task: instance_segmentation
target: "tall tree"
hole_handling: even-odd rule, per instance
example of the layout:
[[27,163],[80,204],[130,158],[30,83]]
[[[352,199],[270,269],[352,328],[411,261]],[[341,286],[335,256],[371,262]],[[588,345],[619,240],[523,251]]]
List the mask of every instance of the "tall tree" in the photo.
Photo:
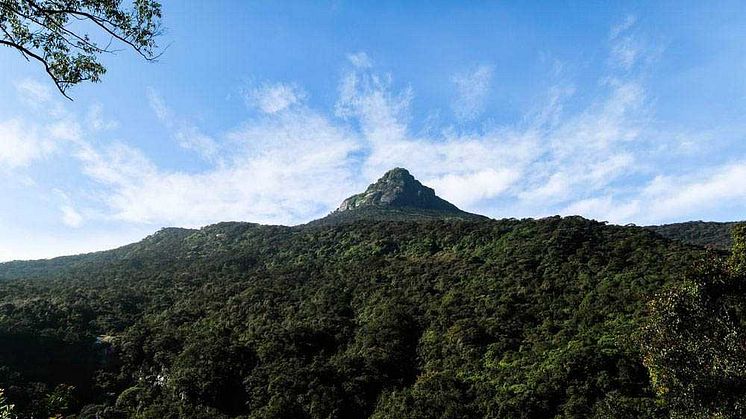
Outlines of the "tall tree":
[[733,248],[731,256],[727,261],[717,258],[700,262],[688,277],[677,286],[661,295],[651,303],[651,315],[643,334],[643,344],[646,355],[645,363],[649,369],[654,388],[661,400],[670,409],[672,418],[743,418],[746,413],[746,224],[733,227]]
[[100,55],[117,52],[113,45],[118,44],[131,48],[147,60],[155,60],[159,55],[156,39],[161,32],[161,4],[154,0],[133,0],[129,3],[121,0],[0,0],[0,44],[17,50],[26,60],[40,63],[61,93],[68,98],[67,89],[83,81],[98,82],[107,69],[99,60]]

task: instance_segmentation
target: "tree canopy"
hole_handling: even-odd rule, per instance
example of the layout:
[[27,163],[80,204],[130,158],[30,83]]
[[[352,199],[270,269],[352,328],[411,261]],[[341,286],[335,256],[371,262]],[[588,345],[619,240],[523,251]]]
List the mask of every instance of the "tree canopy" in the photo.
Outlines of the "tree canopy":
[[681,279],[692,262],[705,257],[702,249],[671,241],[642,228],[611,226],[574,217],[538,220],[488,220],[362,221],[341,225],[301,227],[260,226],[246,223],[222,223],[197,230],[167,229],[132,245],[113,251],[38,262],[20,262],[0,265],[0,387],[20,417],[47,417],[58,414],[87,418],[230,418],[462,418],[485,417],[536,418],[667,418],[668,406],[659,404],[636,336],[645,320],[647,303],[659,291]]
[[83,81],[98,82],[107,69],[100,61],[101,54],[117,52],[116,44],[131,48],[147,60],[155,60],[158,56],[157,38],[161,33],[161,4],[154,0],[133,0],[129,3],[121,0],[0,0],[0,44],[17,50],[25,60],[39,62],[60,92],[68,99],[67,89]]
[[652,301],[642,340],[645,353],[645,362],[649,369],[653,386],[661,400],[668,406],[673,418],[743,418],[746,413],[746,226],[742,224],[733,227],[733,250],[728,260],[712,255],[701,259],[683,279]]

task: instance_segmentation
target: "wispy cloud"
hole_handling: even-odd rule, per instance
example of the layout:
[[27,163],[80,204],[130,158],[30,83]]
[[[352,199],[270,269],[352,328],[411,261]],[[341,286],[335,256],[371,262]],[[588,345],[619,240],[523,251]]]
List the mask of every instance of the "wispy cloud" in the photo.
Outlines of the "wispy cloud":
[[356,53],[348,54],[347,58],[352,65],[360,69],[365,69],[373,67],[373,62],[368,55],[364,52],[358,52]]
[[452,81],[456,87],[456,98],[453,105],[453,109],[456,117],[462,120],[470,121],[476,118],[482,113],[491,85],[493,73],[493,67],[488,65],[480,65],[470,71],[462,72],[456,74],[452,77]]
[[24,79],[17,83],[16,88],[19,93],[20,98],[27,103],[34,105],[37,104],[48,103],[52,98],[52,93],[48,87],[32,79]]
[[646,121],[645,91],[635,80],[614,80],[606,82],[607,92],[585,108],[570,115],[562,115],[563,101],[571,97],[572,89],[564,87],[553,87],[543,110],[518,126],[497,126],[478,131],[459,132],[449,128],[425,137],[413,135],[408,126],[409,105],[414,94],[409,89],[399,92],[392,91],[389,80],[370,72],[356,70],[344,78],[341,84],[338,114],[359,121],[361,141],[367,152],[362,165],[364,177],[373,177],[393,166],[407,166],[445,197],[470,209],[491,209],[490,202],[496,199],[506,201],[508,206],[531,215],[547,215],[547,211],[558,211],[599,191],[605,191],[617,180],[637,171],[635,149],[647,145],[640,136]]
[[205,159],[211,161],[215,160],[218,155],[218,143],[211,137],[203,133],[198,127],[186,120],[180,119],[176,117],[160,95],[154,89],[150,88],[147,91],[148,100],[151,107],[158,118],[172,133],[179,146],[187,150],[193,151]]
[[[549,94],[546,110],[518,126],[497,126],[479,131],[459,132],[447,127],[424,137],[412,134],[409,127],[411,102],[414,96],[411,88],[393,90],[391,76],[377,74],[373,67],[354,66],[341,80],[334,115],[311,109],[297,98],[286,85],[276,84],[257,90],[256,97],[280,99],[282,106],[275,103],[219,140],[230,145],[230,154],[213,149],[220,162],[196,174],[162,169],[141,151],[119,142],[95,147],[92,142],[78,141],[76,156],[87,176],[99,185],[111,218],[133,223],[171,224],[195,226],[226,219],[243,219],[268,223],[299,223],[324,214],[345,197],[395,165],[407,167],[446,198],[467,209],[489,209],[496,199],[528,215],[547,215],[547,211],[587,210],[594,214],[621,217],[629,214],[603,211],[612,208],[593,194],[609,194],[611,184],[636,169],[636,156],[630,150],[639,144],[645,108],[645,90],[636,82],[608,81],[608,94],[576,114],[559,117],[568,94]],[[156,115],[175,131],[175,138],[200,136],[179,120],[159,96],[151,91],[148,98]],[[67,223],[72,226],[79,220],[67,210]],[[559,122],[548,122],[547,114]]]
[[705,212],[721,211],[733,209],[737,210],[746,207],[746,162],[740,162],[730,163],[704,170],[698,175],[689,175],[675,176],[659,175],[650,182],[641,194],[649,204],[648,210],[644,215],[646,219],[652,221],[663,220],[668,221],[692,217]]
[[339,95],[335,108],[335,115],[348,121],[355,121],[360,128],[361,140],[382,144],[405,137],[407,128],[406,124],[407,112],[413,96],[412,88],[408,88],[400,92],[394,92],[391,88],[391,77],[387,75],[380,75],[372,72],[368,69],[355,68],[343,77],[339,86]]
[[268,114],[272,114],[283,111],[295,105],[302,103],[306,99],[306,94],[298,87],[292,84],[278,83],[264,83],[261,86],[249,89],[244,94],[246,102],[249,106],[257,108],[263,112]]
[[267,223],[295,223],[303,221],[311,214],[319,215],[327,210],[325,203],[330,195],[343,199],[339,184],[348,182],[350,170],[348,157],[355,149],[354,141],[348,139],[346,132],[330,124],[322,117],[304,108],[290,114],[285,113],[250,122],[231,133],[228,139],[233,142],[232,155],[215,168],[196,174],[161,170],[138,150],[122,144],[114,145],[102,150],[86,147],[79,155],[88,176],[107,188],[106,201],[116,219],[138,223],[173,224],[195,226],[226,219],[252,220]]
[[659,51],[647,45],[636,29],[637,21],[637,17],[629,14],[626,18],[612,28],[609,33],[610,52],[608,61],[611,65],[624,71],[631,71],[639,64],[644,63],[656,57]]
[[635,39],[631,37],[626,37],[613,43],[611,59],[613,63],[620,66],[626,70],[630,70],[638,60],[641,53],[640,48]]
[[447,174],[438,178],[433,179],[428,183],[435,188],[444,196],[448,196],[453,202],[463,206],[472,206],[482,200],[492,198],[498,196],[503,193],[520,179],[521,173],[514,169],[506,168],[498,170],[490,168],[486,168],[475,172],[460,175],[456,174]]
[[112,119],[109,119],[104,116],[103,107],[99,104],[93,104],[89,109],[86,118],[86,126],[90,127],[90,129],[97,132],[102,131],[112,130],[118,128],[119,124],[118,122]]
[[59,210],[61,214],[61,220],[64,225],[68,227],[77,228],[81,227],[84,221],[83,215],[76,209],[72,200],[65,192],[59,189],[55,189],[54,191],[60,203],[59,206]]
[[609,38],[613,40],[634,26],[637,22],[637,16],[629,14],[622,20],[613,26],[609,32]]
[[4,121],[0,121],[0,170],[4,169],[14,169],[27,166],[33,162],[49,155],[55,151],[57,147],[56,141],[62,132],[54,133],[54,127],[47,127],[41,128],[20,119],[15,118]]
[[[195,150],[207,159],[201,170],[189,172],[163,167],[140,150],[124,142],[93,142],[95,131],[104,128],[102,109],[92,109],[78,124],[65,117],[27,127],[23,121],[5,121],[0,132],[11,140],[0,143],[0,165],[19,168],[55,151],[54,145],[45,146],[52,138],[75,145],[66,149],[91,183],[93,199],[61,202],[61,221],[72,228],[87,223],[89,214],[108,220],[131,224],[196,226],[229,219],[288,224],[305,222],[334,208],[346,196],[355,192],[394,166],[406,167],[445,198],[467,209],[495,216],[536,216],[578,214],[619,223],[661,221],[693,216],[716,205],[746,205],[746,165],[741,160],[715,163],[698,176],[669,173],[658,165],[662,144],[669,150],[688,147],[686,142],[700,137],[690,132],[679,138],[675,132],[660,130],[644,80],[626,69],[647,53],[643,51],[619,62],[623,68],[609,68],[591,94],[567,82],[549,86],[544,102],[515,124],[467,126],[437,126],[425,132],[412,130],[414,91],[411,87],[395,88],[392,75],[379,73],[366,53],[350,54],[347,71],[340,79],[334,109],[313,108],[299,85],[267,82],[244,92],[248,103],[257,110],[241,124],[212,137],[176,114],[153,89],[147,95],[153,111],[169,130],[180,147]],[[480,66],[453,78],[456,95],[453,106],[462,122],[480,116],[491,86],[492,67]],[[631,17],[610,32],[609,60],[620,60],[616,48],[636,25]],[[578,92],[584,100],[573,102]]]

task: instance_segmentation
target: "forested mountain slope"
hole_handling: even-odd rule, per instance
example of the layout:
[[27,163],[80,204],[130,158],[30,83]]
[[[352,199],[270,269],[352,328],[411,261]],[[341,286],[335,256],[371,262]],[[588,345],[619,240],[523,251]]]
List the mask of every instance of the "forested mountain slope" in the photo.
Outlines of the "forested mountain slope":
[[[677,278],[702,251],[664,239],[642,228],[610,226],[576,217],[536,220],[393,222],[362,221],[350,224],[304,228],[273,227],[242,223],[221,223],[196,231],[166,230],[127,248],[85,256],[69,267],[58,266],[42,276],[50,262],[24,265],[37,278],[0,281],[0,386],[19,411],[40,416],[84,411],[83,418],[105,411],[105,417],[231,417],[442,417],[558,417],[665,414],[656,404],[634,335],[648,298],[671,278]],[[19,276],[18,264],[0,266],[1,276]]]
[[715,222],[691,221],[689,222],[678,223],[656,226],[648,226],[647,228],[665,237],[694,245],[719,249],[730,249],[733,243],[731,235],[731,230],[738,222]]
[[198,229],[164,229],[142,241],[115,250],[49,260],[0,264],[0,390],[0,407],[10,403],[18,417],[142,418],[217,417],[284,418],[449,418],[498,417],[520,418],[581,417],[616,418],[667,417],[669,411],[643,362],[647,356],[639,336],[646,323],[648,302],[659,292],[679,285],[694,262],[705,260],[705,249],[665,238],[645,228],[613,226],[577,217],[493,220],[461,211],[415,180],[405,169],[395,169],[324,219],[298,227],[268,226],[246,223],[221,223]]

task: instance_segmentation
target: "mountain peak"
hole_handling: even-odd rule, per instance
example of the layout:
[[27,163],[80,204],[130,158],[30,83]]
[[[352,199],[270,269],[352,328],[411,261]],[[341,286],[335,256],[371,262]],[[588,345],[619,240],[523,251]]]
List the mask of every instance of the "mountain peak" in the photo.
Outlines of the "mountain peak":
[[340,212],[371,207],[380,208],[384,207],[409,208],[444,211],[460,211],[456,206],[438,197],[433,189],[423,185],[404,168],[395,168],[385,173],[379,180],[368,186],[365,192],[351,196],[343,201],[335,212]]
[[373,221],[416,221],[443,220],[484,221],[490,219],[483,216],[462,211],[454,205],[436,195],[433,189],[423,185],[407,170],[403,168],[394,168],[386,173],[363,192],[345,199],[337,209],[325,217],[310,222],[306,226],[334,225],[354,222],[362,220]]

